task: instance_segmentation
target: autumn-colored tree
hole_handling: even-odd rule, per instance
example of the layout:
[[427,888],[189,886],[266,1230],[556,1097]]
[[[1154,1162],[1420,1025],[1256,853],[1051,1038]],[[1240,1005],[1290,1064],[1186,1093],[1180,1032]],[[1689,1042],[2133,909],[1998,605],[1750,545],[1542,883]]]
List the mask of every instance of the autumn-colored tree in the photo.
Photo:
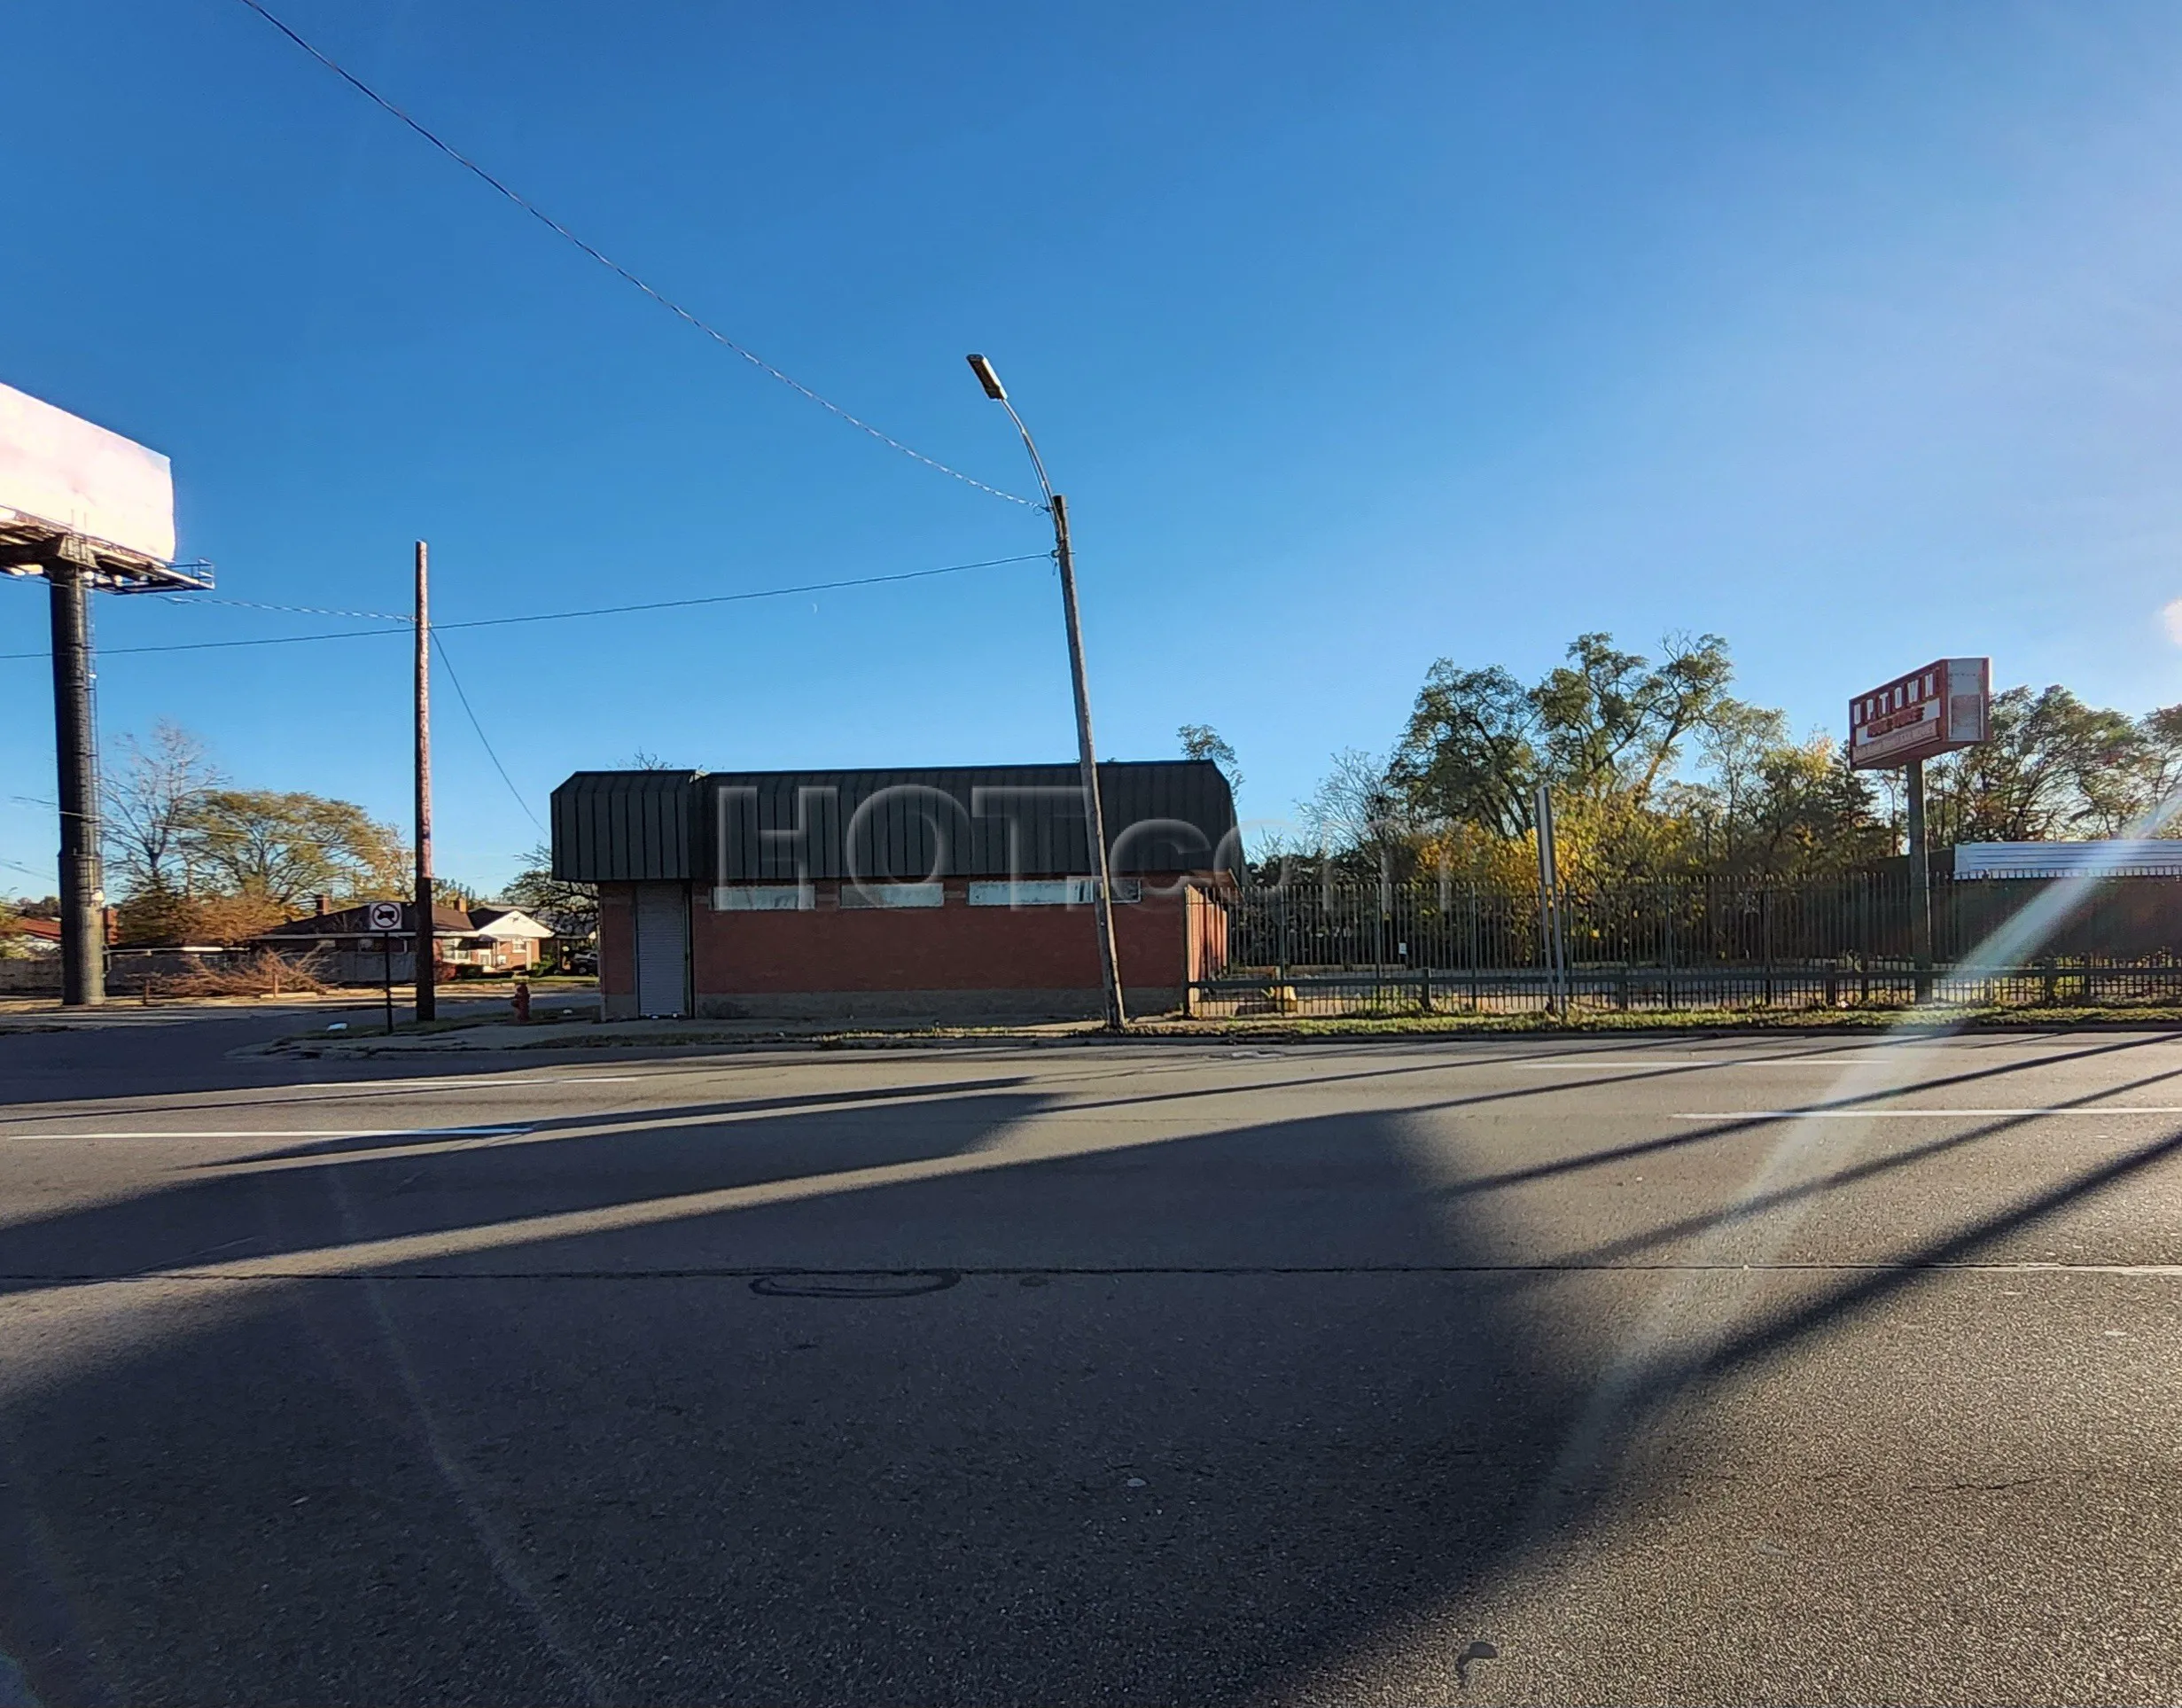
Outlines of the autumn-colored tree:
[[290,918],[292,909],[268,895],[245,893],[207,895],[193,900],[193,934],[205,943],[233,945],[246,942]]
[[189,858],[221,893],[265,899],[287,909],[318,893],[347,898],[400,897],[409,888],[409,854],[394,827],[374,821],[357,805],[304,792],[214,790],[200,794],[191,811],[182,838]]
[[125,947],[173,946],[200,940],[204,935],[201,921],[202,905],[198,900],[162,884],[139,888],[126,896],[115,908],[117,942]]
[[[1565,881],[1606,883],[1710,871],[1800,877],[1852,869],[1893,851],[1892,834],[1867,776],[1851,771],[1830,737],[1791,740],[1782,714],[1734,698],[1729,651],[1719,636],[1668,637],[1656,663],[1594,632],[1570,643],[1565,662],[1528,687],[1503,667],[1462,669],[1442,659],[1429,671],[1400,742],[1383,766],[1357,750],[1343,753],[1303,811],[1307,840],[1326,850],[1323,869],[1360,876],[1458,872],[1522,884],[1535,883],[1534,792],[1546,784],[1554,798],[1559,872]],[[2176,718],[2176,772],[2182,776],[2182,715]]]

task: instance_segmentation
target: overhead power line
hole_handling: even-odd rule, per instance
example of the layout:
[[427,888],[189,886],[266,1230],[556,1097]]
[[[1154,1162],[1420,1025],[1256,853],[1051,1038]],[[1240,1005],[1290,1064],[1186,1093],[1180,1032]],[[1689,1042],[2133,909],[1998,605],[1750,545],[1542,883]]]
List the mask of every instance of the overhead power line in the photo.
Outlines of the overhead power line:
[[[305,635],[129,647],[100,647],[101,657],[120,654],[175,652],[292,644],[404,634],[406,629],[385,628],[352,630]],[[0,654],[0,662],[49,659],[51,653],[41,651]]]
[[542,210],[313,44],[257,0],[240,1],[299,48],[438,150],[597,263],[754,367],[886,446],[972,487],[1010,503],[1037,508],[1033,501],[988,484],[941,462],[898,440],[835,403],[755,354],[645,281]]
[[722,604],[916,581],[975,570],[1049,559],[1051,551],[1040,551],[914,571],[768,589],[542,613],[483,618],[433,624],[434,629],[462,629],[567,620]]
[[[555,621],[749,601],[917,581],[981,569],[1047,559],[1050,552],[1035,552],[912,571],[719,595],[547,612],[512,615],[433,623],[435,631]],[[387,620],[401,624],[400,628],[337,631],[298,636],[102,648],[102,655],[170,652],[300,643],[367,637],[404,633],[413,619],[386,613]],[[43,659],[50,655],[46,651],[0,653],[0,661]],[[311,608],[268,606],[253,608],[308,611]]]
[[495,769],[522,811],[542,833],[548,829],[532,809],[500,760],[475,713],[445,646],[436,632],[431,638],[471,724]]
[[408,622],[413,620],[406,613],[321,607],[309,607],[235,599],[185,593],[166,593],[153,596],[167,603],[183,605],[210,604],[235,608],[286,613],[320,615],[394,622]]

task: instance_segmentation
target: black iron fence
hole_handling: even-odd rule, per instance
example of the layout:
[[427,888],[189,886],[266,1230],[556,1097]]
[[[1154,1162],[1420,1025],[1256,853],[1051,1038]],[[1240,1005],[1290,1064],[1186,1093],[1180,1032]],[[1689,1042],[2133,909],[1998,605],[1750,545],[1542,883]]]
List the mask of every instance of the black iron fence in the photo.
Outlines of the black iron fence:
[[1204,1012],[1368,1013],[1538,1008],[1558,997],[1576,1006],[1628,1010],[1905,1003],[1915,1000],[2002,1004],[2100,1004],[2182,1000],[2182,877],[2128,876],[2095,881],[1933,878],[1931,965],[1920,969],[1913,955],[1909,874],[1898,871],[1792,884],[1718,878],[1678,878],[1562,888],[1558,898],[1565,963],[1555,982],[1538,889],[1449,882],[1400,885],[1249,887],[1227,897],[1225,961],[1192,994]]

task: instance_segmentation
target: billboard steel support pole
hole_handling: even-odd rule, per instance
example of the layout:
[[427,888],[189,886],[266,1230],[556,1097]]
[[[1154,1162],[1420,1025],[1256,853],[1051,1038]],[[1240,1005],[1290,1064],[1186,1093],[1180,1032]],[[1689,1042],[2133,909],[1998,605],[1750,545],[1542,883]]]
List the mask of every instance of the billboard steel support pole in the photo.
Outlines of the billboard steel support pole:
[[1913,760],[1905,767],[1907,804],[1907,831],[1909,854],[1912,951],[1916,971],[1916,1000],[1921,1002],[1931,999],[1933,955],[1929,866],[1923,760]]
[[79,565],[57,561],[47,566],[51,618],[51,658],[55,704],[59,829],[59,889],[64,1006],[97,1005],[105,1001],[103,896],[100,871],[100,827],[87,576]]
[[414,666],[416,883],[413,943],[416,1021],[424,1022],[436,1018],[433,877],[429,683],[428,545],[421,540],[415,546],[415,662]]

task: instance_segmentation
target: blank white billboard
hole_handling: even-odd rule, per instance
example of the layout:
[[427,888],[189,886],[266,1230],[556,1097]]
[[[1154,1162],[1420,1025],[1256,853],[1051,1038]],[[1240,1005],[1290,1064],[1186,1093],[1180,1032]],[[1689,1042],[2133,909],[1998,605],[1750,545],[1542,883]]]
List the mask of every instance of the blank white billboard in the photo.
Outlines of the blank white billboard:
[[169,458],[4,385],[0,385],[0,523],[9,511],[69,534],[78,534],[164,564],[174,559],[175,542],[172,480]]

